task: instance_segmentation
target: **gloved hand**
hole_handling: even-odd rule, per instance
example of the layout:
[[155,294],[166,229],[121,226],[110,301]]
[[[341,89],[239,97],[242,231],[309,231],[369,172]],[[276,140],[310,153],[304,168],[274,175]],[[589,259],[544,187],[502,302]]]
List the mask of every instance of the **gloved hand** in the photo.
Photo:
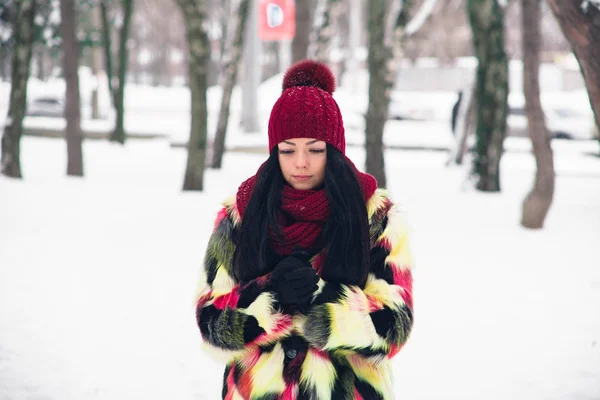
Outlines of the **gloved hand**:
[[293,253],[279,262],[274,269],[272,273],[272,285],[274,289],[279,295],[279,299],[283,306],[292,305],[300,305],[307,304],[318,287],[319,277],[308,260],[308,254],[301,250],[295,249]]

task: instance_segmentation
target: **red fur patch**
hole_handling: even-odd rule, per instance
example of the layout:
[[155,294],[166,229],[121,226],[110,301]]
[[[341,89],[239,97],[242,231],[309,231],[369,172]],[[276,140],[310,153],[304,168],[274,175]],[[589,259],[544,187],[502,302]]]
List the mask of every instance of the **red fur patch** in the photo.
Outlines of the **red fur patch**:
[[357,389],[355,387],[354,392],[354,400],[364,400],[362,396],[358,393]]
[[393,269],[394,275],[394,283],[404,289],[401,293],[401,295],[405,303],[411,308],[413,304],[412,299],[412,275],[409,269],[402,269],[392,264],[388,265]]
[[213,303],[216,308],[222,310],[228,307],[233,309],[237,308],[237,304],[239,300],[239,293],[236,288],[229,293],[218,297],[214,299]]
[[287,385],[286,389],[285,389],[280,398],[282,400],[296,400],[298,392],[298,388],[297,385]]
[[233,400],[234,391],[235,391],[234,371],[234,367],[232,364],[232,368],[231,368],[227,377],[227,381],[228,391],[225,397],[225,400]]
[[223,208],[221,208],[217,214],[214,225],[213,230],[214,231],[221,221],[228,216],[227,210],[224,206]]

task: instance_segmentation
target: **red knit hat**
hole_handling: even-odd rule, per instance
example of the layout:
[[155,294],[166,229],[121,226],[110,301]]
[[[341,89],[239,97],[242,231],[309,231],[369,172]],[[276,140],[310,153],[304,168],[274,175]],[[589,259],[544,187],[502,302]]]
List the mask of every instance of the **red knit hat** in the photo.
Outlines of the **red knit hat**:
[[291,66],[286,72],[283,80],[282,93],[272,109],[268,126],[269,152],[281,141],[296,138],[312,138],[321,140],[332,145],[345,155],[345,134],[341,112],[332,94],[335,89],[335,79],[333,73],[325,64],[310,60],[303,60]]

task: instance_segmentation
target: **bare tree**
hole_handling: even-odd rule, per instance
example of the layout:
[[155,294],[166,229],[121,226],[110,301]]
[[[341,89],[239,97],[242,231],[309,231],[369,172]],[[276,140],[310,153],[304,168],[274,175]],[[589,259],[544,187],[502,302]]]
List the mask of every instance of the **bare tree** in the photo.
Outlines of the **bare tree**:
[[188,142],[188,157],[184,181],[183,190],[203,190],[203,178],[205,166],[207,134],[207,77],[210,59],[210,45],[208,35],[204,28],[204,24],[206,17],[206,2],[202,0],[177,0],[185,22],[189,53],[189,71],[191,98],[191,127],[190,138]]
[[111,36],[112,26],[110,22],[108,9],[110,0],[100,0],[99,4],[101,13],[102,33],[105,67],[110,95],[113,105],[115,104],[114,97],[113,78],[114,72],[112,50],[112,43]]
[[523,203],[521,225],[527,228],[537,229],[542,228],[545,219],[553,199],[555,176],[552,149],[550,145],[550,135],[546,126],[540,99],[539,74],[541,37],[540,30],[541,0],[522,0],[522,36],[524,69],[523,86],[526,103],[525,107],[527,116],[529,134],[531,138],[537,166],[535,182],[532,190],[526,197]]
[[366,171],[374,176],[382,187],[386,185],[383,139],[384,126],[387,120],[391,93],[397,79],[397,67],[403,52],[404,41],[407,36],[408,27],[411,27],[409,33],[414,34],[425,22],[437,0],[427,0],[414,19],[409,22],[408,18],[414,6],[412,1],[394,2],[389,3],[384,0],[375,0],[369,3],[368,28],[369,33],[368,52],[369,86],[368,92],[369,100],[366,118]]
[[245,27],[248,15],[249,4],[249,0],[241,0],[239,5],[237,23],[235,34],[231,48],[227,51],[222,74],[223,83],[222,88],[222,96],[220,109],[215,137],[212,161],[212,168],[221,169],[229,117],[230,103],[232,92],[236,81],[243,48]]
[[596,0],[548,0],[552,10],[565,36],[570,43],[574,54],[577,59],[584,78],[590,102],[595,116],[596,125],[600,131],[600,2]]
[[129,30],[133,9],[133,0],[123,0],[123,19],[119,34],[118,68],[117,81],[118,86],[114,88],[115,92],[114,97],[116,116],[115,128],[110,138],[111,141],[115,141],[122,144],[126,141],[126,136],[124,128],[124,93],[126,81],[126,76],[129,51],[128,53],[127,43],[129,35]]
[[78,68],[78,45],[76,37],[76,20],[75,5],[73,0],[60,0],[60,6],[61,20],[60,29],[62,37],[63,65],[63,72],[66,84],[66,98],[65,107],[66,129],[67,156],[68,160],[67,165],[67,175],[74,176],[83,176],[82,136],[80,125],[80,102]]
[[37,4],[35,0],[23,0],[17,1],[16,16],[14,23],[14,44],[13,51],[11,89],[9,107],[1,144],[1,151],[0,172],[8,177],[22,178],[20,163],[20,141],[22,134],[22,121],[25,113],[27,94],[27,83],[29,75],[32,53],[33,31],[33,22]]
[[318,6],[315,13],[314,24],[314,28],[310,36],[310,42],[308,52],[308,57],[314,59],[327,63],[329,60],[329,51],[332,39],[337,27],[336,23],[342,11],[343,0],[318,0]]
[[295,2],[295,22],[296,30],[294,38],[292,42],[292,56],[291,63],[293,64],[307,57],[310,40],[310,35],[312,28],[312,23],[313,13],[312,11],[315,0],[300,0]]
[[500,162],[503,150],[503,143],[506,132],[506,125],[508,90],[508,62],[504,47],[504,10],[497,0],[468,0],[468,12],[471,25],[475,53],[478,61],[475,90],[475,100],[477,112],[476,143],[476,150],[473,162],[473,172],[477,180],[476,185],[477,190],[492,192],[500,191]]

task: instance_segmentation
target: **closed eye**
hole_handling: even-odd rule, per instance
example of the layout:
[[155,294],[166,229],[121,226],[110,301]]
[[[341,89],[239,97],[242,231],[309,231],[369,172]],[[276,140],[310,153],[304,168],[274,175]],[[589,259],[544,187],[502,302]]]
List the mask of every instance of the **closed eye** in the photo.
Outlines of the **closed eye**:
[[310,149],[311,154],[312,153],[316,153],[318,154],[320,153],[324,153],[325,151],[325,149]]
[[279,154],[286,155],[293,154],[294,152],[294,150],[289,150],[285,149],[287,150],[279,150]]

